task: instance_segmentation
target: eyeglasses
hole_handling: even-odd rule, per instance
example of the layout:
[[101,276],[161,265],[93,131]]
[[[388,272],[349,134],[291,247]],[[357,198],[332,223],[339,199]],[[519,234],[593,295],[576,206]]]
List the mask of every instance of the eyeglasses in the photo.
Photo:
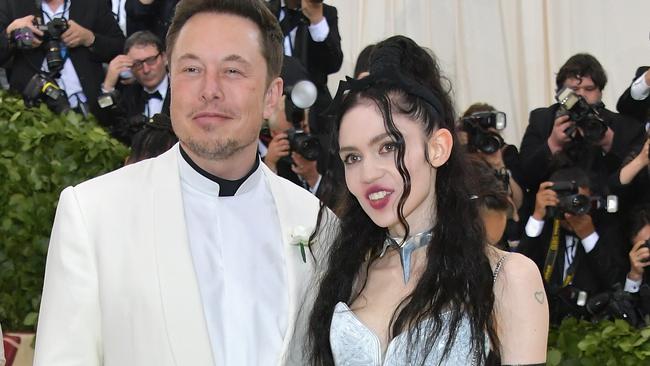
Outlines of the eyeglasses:
[[161,54],[161,52],[156,53],[158,54],[146,58],[142,60],[137,60],[133,63],[131,68],[134,70],[138,70],[142,68],[145,63],[149,66],[154,66],[157,60],[157,59]]

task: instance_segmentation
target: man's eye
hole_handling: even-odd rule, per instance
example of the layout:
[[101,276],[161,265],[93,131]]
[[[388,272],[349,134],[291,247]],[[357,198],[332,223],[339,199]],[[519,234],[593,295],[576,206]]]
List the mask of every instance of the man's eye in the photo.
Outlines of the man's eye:
[[355,154],[348,154],[342,158],[343,163],[347,165],[350,165],[360,161],[360,156],[359,156]]
[[189,66],[191,67],[186,67],[182,69],[183,72],[190,73],[195,73],[199,71],[199,69],[195,67],[193,67]]
[[230,68],[226,70],[226,73],[230,75],[240,75],[242,74],[240,70],[232,68]]

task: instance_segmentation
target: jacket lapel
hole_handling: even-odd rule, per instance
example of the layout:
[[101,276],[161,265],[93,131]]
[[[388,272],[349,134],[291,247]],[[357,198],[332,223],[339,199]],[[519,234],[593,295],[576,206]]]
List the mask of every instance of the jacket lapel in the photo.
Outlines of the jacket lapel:
[[289,295],[289,309],[288,319],[289,323],[285,335],[282,350],[282,360],[280,364],[286,364],[288,359],[297,356],[288,353],[297,351],[294,344],[302,344],[305,340],[306,325],[305,321],[310,309],[304,306],[307,287],[307,282],[311,280],[314,266],[314,262],[308,248],[305,248],[305,262],[302,257],[299,245],[293,244],[292,233],[296,227],[302,226],[311,232],[313,228],[318,207],[317,203],[313,206],[301,201],[296,204],[295,196],[280,179],[263,164],[262,169],[269,184],[275,203],[281,228],[281,232],[283,240],[287,270],[287,279]]
[[171,350],[176,365],[214,365],[213,357],[199,290],[189,246],[186,230],[179,172],[178,159],[178,144],[157,159],[152,175],[154,179],[153,203],[155,252],[160,286],[161,298]]

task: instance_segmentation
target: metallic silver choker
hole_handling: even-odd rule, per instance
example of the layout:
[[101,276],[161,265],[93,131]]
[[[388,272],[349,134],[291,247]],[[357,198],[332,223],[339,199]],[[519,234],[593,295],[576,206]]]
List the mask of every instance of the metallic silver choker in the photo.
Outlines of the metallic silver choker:
[[389,247],[394,247],[399,253],[403,271],[404,281],[405,285],[409,281],[411,269],[411,261],[410,261],[412,252],[419,248],[429,244],[432,236],[432,229],[425,232],[419,233],[410,237],[400,244],[396,241],[403,239],[399,238],[393,238],[388,236],[384,242],[382,251],[379,257],[383,257]]

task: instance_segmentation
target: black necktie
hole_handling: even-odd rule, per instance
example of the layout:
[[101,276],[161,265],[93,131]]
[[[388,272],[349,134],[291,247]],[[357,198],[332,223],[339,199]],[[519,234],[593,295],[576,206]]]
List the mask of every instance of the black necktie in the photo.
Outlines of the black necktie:
[[282,9],[284,11],[285,15],[280,24],[282,30],[285,37],[289,36],[290,32],[300,24],[303,16],[302,11],[294,9],[290,9],[284,6]]
[[145,98],[148,103],[150,101],[148,100],[154,99],[163,100],[162,96],[159,91],[156,91],[152,93],[145,92]]

